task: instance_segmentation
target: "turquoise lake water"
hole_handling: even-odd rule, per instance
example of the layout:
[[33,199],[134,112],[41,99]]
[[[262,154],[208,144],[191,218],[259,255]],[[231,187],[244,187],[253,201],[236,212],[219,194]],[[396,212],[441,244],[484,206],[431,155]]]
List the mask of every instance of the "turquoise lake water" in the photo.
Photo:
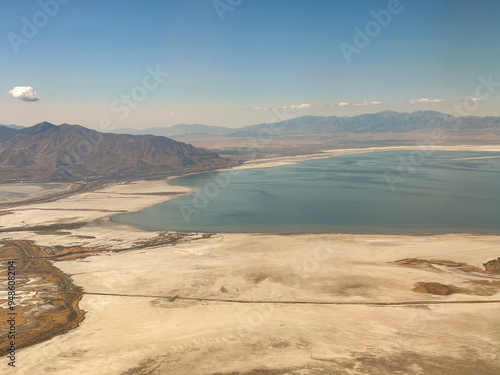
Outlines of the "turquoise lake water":
[[500,154],[487,152],[435,152],[422,159],[420,154],[409,151],[398,151],[349,155],[310,161],[294,165],[263,169],[243,170],[237,173],[219,172],[196,174],[175,179],[172,183],[198,189],[197,195],[186,196],[134,213],[115,216],[113,221],[152,230],[166,230],[216,232],[357,233],[391,234],[426,233],[500,233],[500,158],[483,158]]

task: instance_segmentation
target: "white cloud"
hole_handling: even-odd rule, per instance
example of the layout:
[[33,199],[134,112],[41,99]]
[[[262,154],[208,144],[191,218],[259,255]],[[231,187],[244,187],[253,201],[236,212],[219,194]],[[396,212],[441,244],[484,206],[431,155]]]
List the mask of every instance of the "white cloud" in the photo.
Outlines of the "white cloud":
[[411,100],[408,102],[411,104],[420,104],[425,103],[423,104],[433,103],[437,103],[444,102],[444,100],[442,99],[437,99],[419,98],[421,99],[417,99]]
[[12,97],[18,99],[29,102],[38,101],[39,97],[34,89],[30,86],[17,86],[8,91],[8,92]]
[[469,99],[474,102],[481,101],[482,99],[478,97],[473,97]]
[[371,102],[364,100],[366,101],[364,101],[360,103],[354,103],[352,104],[348,102],[342,102],[338,103],[338,106],[341,107],[349,106],[351,105],[357,107],[361,106],[374,105],[380,105],[383,103],[379,101],[371,101]]
[[356,103],[352,105],[354,106],[365,106],[369,104],[369,102],[365,100],[366,101],[364,101],[361,103]]
[[302,104],[300,105],[295,105],[285,106],[284,108],[301,109],[306,109],[311,108],[311,105],[309,104]]
[[271,110],[288,109],[297,109],[301,110],[308,109],[312,107],[312,105],[303,103],[305,104],[295,105],[287,105],[279,107],[261,107],[259,106],[251,108],[252,111],[267,111]]

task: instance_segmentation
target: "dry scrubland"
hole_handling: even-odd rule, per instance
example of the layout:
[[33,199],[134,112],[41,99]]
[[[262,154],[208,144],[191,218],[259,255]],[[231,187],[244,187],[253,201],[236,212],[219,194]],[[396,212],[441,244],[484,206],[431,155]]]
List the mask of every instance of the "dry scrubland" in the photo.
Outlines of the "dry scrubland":
[[[109,223],[108,217],[118,212],[133,211],[189,193],[188,189],[157,181],[111,185],[98,191],[81,193],[54,202],[3,209],[0,222],[3,247],[16,245],[37,253],[37,259],[29,259],[29,263],[43,262],[28,277],[19,276],[19,294],[28,320],[20,329],[26,336],[49,327],[37,323],[40,316],[53,316],[51,325],[66,324],[66,332],[22,349],[17,354],[17,369],[11,370],[3,362],[0,373],[13,374],[294,374],[492,374],[500,374],[500,276],[494,262],[486,270],[483,264],[500,256],[500,237],[468,235],[411,236],[327,234],[323,235],[221,234],[213,235],[150,232]],[[74,330],[62,302],[71,293],[80,293],[79,309],[85,312],[84,320]],[[272,166],[293,160],[272,160]],[[73,254],[76,248],[85,254]]]

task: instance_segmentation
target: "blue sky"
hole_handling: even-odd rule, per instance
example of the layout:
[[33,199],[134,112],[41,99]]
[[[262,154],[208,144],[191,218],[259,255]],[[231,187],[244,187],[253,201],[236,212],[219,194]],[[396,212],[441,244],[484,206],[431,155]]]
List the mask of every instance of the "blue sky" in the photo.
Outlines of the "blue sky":
[[[367,0],[353,1],[319,0],[164,0],[139,1],[123,0],[70,0],[44,21],[44,9],[37,0],[0,0],[0,122],[28,125],[41,121],[78,123],[99,130],[104,120],[110,128],[167,126],[179,123],[201,123],[233,127],[276,120],[275,111],[286,112],[287,116],[316,115],[348,116],[384,110],[409,111],[428,109],[450,112],[466,98],[473,96],[480,76],[493,75],[494,81],[500,81],[500,52],[498,40],[500,36],[500,2],[492,0],[477,1],[449,0],[402,0],[386,26],[380,26],[366,47],[359,48],[348,63],[340,47],[341,42],[354,46],[355,28],[363,30],[374,18],[371,12],[386,12],[392,1]],[[486,100],[481,100],[472,115],[500,115],[499,94],[495,92]],[[39,101],[23,101],[8,94],[15,86],[31,86],[39,96]],[[154,88],[142,89],[148,67],[169,73]],[[23,17],[33,23],[38,15],[37,35],[27,37],[23,33]],[[11,42],[14,33],[26,41],[17,44],[17,54]],[[130,97],[133,91],[140,100],[124,103],[122,94]],[[228,10],[220,17],[213,3]],[[41,0],[48,4],[59,0]]]

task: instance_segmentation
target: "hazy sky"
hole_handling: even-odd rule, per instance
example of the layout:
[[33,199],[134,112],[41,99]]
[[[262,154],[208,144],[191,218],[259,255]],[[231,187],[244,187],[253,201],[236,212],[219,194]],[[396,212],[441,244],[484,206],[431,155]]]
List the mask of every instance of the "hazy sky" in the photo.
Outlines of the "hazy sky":
[[[75,123],[98,129],[108,128],[168,126],[180,123],[198,123],[234,127],[277,120],[276,111],[291,116],[314,115],[348,116],[387,109],[406,112],[428,109],[450,112],[466,98],[476,97],[479,76],[500,82],[500,1],[426,0],[355,1],[317,0],[42,0],[0,0],[0,123],[30,125],[45,120],[56,123]],[[479,101],[470,115],[500,115],[500,86],[488,99]],[[355,28],[371,35],[356,38]],[[342,48],[350,52],[347,60]]]

